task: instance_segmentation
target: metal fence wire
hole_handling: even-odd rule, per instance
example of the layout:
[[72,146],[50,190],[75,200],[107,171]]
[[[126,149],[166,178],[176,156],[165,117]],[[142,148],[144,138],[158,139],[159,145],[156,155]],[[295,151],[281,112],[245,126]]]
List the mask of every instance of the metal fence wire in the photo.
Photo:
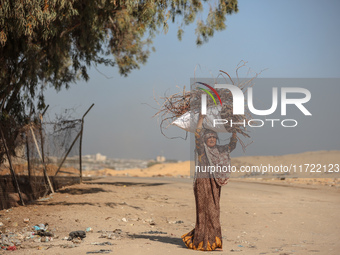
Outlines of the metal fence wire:
[[[45,196],[49,193],[54,193],[56,177],[77,177],[78,181],[82,182],[81,155],[81,144],[83,132],[84,118],[93,106],[93,104],[83,116],[81,119],[73,119],[56,117],[54,121],[49,120],[48,115],[40,115],[40,121],[31,122],[22,128],[20,136],[21,140],[19,146],[16,146],[15,153],[8,153],[5,158],[4,162],[0,163],[0,209],[11,207],[17,203],[23,205],[25,201],[35,200],[40,197]],[[6,139],[0,137],[1,143],[1,150],[5,154]]]

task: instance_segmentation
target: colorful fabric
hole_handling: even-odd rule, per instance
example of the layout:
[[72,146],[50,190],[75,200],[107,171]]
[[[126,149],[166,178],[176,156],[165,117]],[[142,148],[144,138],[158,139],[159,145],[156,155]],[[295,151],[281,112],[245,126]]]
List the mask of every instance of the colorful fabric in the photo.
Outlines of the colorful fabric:
[[182,236],[182,238],[187,247],[195,250],[210,251],[214,250],[217,248],[222,248],[222,238],[220,222],[220,204],[219,206],[221,188],[216,182],[213,178],[197,178],[194,186],[194,190],[196,207],[196,224],[194,229],[188,233]]

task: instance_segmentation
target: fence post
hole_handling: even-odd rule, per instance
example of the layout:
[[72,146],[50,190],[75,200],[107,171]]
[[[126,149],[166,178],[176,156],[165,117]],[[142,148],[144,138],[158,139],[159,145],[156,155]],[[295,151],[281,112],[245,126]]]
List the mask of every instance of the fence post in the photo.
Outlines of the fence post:
[[45,181],[46,180],[53,195],[54,191],[53,186],[52,186],[49,178],[47,174],[47,171],[46,164],[45,164],[39,149],[39,147],[34,134],[32,127],[30,127],[30,128],[32,135],[33,138],[39,155],[41,160],[42,160],[43,164],[44,172]]
[[12,165],[11,158],[9,154],[9,153],[5,139],[2,129],[1,125],[0,127],[0,130],[3,143],[8,160],[12,177],[13,181],[15,186],[20,199],[21,203],[23,206],[25,205],[21,194],[19,185],[16,178],[14,170]]
[[43,122],[43,117],[49,107],[49,104],[45,109],[43,113],[39,116],[40,118],[40,124],[39,131],[41,142],[41,154],[42,154],[41,156],[43,164],[45,165],[45,161],[44,144],[44,139],[42,129],[43,131],[43,126],[42,128]]
[[83,180],[82,179],[82,145],[83,129],[83,125],[84,123],[82,118],[81,127],[80,136],[79,151],[79,164],[80,174],[79,172],[80,176],[79,176],[80,178],[80,182],[81,184]]
[[84,119],[88,112],[91,110],[94,105],[94,102],[85,113],[82,118],[81,123],[80,139],[79,150],[79,158],[80,174],[80,183],[82,183],[82,143],[83,133]]

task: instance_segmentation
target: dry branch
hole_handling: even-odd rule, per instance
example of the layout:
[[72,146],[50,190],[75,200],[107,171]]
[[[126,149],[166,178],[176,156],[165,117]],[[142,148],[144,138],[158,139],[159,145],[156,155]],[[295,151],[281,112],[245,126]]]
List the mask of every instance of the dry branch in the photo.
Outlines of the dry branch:
[[[198,83],[191,84],[191,90],[186,92],[185,87],[179,92],[169,96],[165,95],[162,97],[154,98],[159,106],[159,110],[154,116],[160,118],[160,125],[161,133],[166,136],[164,133],[164,129],[168,128],[174,120],[188,112],[195,113],[199,112],[201,108],[201,95],[205,92],[197,88]],[[222,101],[221,118],[229,121],[224,126],[227,132],[236,132],[246,138],[250,138],[246,125],[234,125],[230,126],[230,123],[247,123],[251,118],[250,112],[246,110],[245,115],[233,115],[233,98],[231,92],[225,89],[216,89]],[[227,72],[220,70],[219,76],[224,78],[226,84],[232,84],[241,89],[244,94],[249,87],[253,87],[254,79],[261,73],[256,73],[252,78],[246,79],[240,79],[238,75],[241,68],[246,67],[246,62],[242,61],[236,69],[236,80],[235,82]],[[212,99],[208,96],[207,104],[208,108],[216,106]],[[246,146],[238,136],[238,140],[244,150]]]

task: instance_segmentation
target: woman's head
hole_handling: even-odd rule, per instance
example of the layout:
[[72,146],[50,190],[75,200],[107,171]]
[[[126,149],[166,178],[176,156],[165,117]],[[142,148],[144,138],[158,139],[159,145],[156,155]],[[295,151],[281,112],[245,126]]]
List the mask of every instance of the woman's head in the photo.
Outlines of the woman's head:
[[208,129],[204,132],[204,141],[208,147],[214,147],[216,144],[218,137],[216,132]]

